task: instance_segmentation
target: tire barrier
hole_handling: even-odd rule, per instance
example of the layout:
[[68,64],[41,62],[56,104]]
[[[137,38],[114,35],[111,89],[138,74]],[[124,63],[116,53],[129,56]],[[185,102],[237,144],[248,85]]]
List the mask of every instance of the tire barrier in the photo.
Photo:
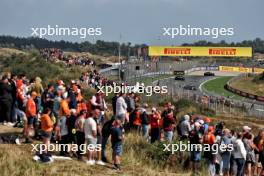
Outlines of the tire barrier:
[[233,80],[232,78],[230,81],[229,80],[225,86],[225,89],[241,96],[244,97],[255,100],[259,101],[264,102],[264,96],[259,96],[251,93],[245,92],[231,86],[230,84]]

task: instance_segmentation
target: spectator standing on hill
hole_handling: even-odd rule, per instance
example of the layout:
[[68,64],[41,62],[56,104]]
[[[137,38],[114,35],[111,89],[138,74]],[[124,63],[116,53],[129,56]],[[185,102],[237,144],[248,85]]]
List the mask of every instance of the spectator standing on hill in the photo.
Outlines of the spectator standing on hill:
[[105,122],[102,128],[102,150],[101,148],[102,152],[101,154],[102,156],[102,161],[104,162],[108,162],[106,155],[106,147],[109,136],[110,138],[111,133],[112,125],[113,127],[114,118],[111,119]]
[[245,174],[248,176],[253,176],[252,167],[256,164],[256,159],[254,151],[256,147],[253,141],[254,136],[252,135],[254,134],[249,133],[246,135],[244,135],[243,140],[244,145],[247,153],[246,157],[245,170]]
[[[48,107],[47,109],[44,110],[40,120],[41,120],[41,135],[43,140],[43,144],[47,146],[46,147],[47,150],[48,148],[48,144],[49,145],[52,134],[53,127],[53,123],[49,115],[50,115],[51,111]],[[46,149],[46,151],[43,152],[48,153],[48,152]]]
[[95,159],[97,159],[96,164],[100,165],[104,165],[106,164],[102,162],[102,155],[101,157],[102,149],[102,133],[103,121],[100,120],[102,119],[99,119],[101,115],[99,114],[101,113],[99,109],[95,109],[94,111],[94,115],[93,117],[96,122],[97,128],[96,126],[97,132],[97,146],[101,149],[98,151],[96,151],[97,158]]
[[210,148],[210,151],[204,151],[204,158],[206,159],[206,163],[208,166],[209,171],[210,175],[211,176],[215,176],[215,156],[212,151],[212,146],[215,144],[216,140],[214,133],[213,135],[214,130],[213,126],[209,126],[208,131],[204,134],[203,139],[203,144],[209,144]]
[[244,176],[244,170],[245,166],[246,158],[247,153],[243,143],[242,141],[243,135],[240,131],[238,134],[237,132],[237,138],[235,142],[234,151],[234,157],[237,167],[237,176]]
[[90,165],[94,165],[95,163],[96,152],[97,138],[97,125],[95,120],[93,119],[96,118],[96,114],[95,109],[92,114],[92,116],[88,117],[85,121],[84,125],[85,141],[86,145],[90,148],[88,148],[88,153],[87,158],[88,156],[88,161],[86,163]]
[[[31,136],[35,133],[35,128],[34,130],[37,120],[37,106],[35,102],[37,97],[37,93],[36,92],[32,92],[30,97],[27,102],[26,107],[25,113],[26,113],[28,125],[27,124],[26,134],[26,138],[28,142],[29,140],[29,136]],[[33,134],[31,134],[32,132]]]
[[113,151],[112,156],[114,167],[114,169],[119,170],[121,170],[120,164],[121,162],[121,157],[123,149],[123,145],[122,142],[124,138],[123,131],[123,130],[121,126],[122,122],[120,121],[122,120],[116,119],[113,124],[113,126],[111,132],[112,149]]
[[125,98],[125,101],[127,105],[127,110],[130,114],[135,108],[135,106],[134,93],[132,93],[128,94]]
[[76,136],[76,140],[78,147],[78,149],[77,153],[78,159],[83,160],[84,160],[82,153],[83,148],[82,147],[85,143],[85,139],[84,126],[86,115],[87,112],[84,110],[82,110],[77,118],[75,122]]
[[190,144],[194,144],[192,145],[197,146],[190,152],[191,154],[190,161],[191,159],[192,166],[192,170],[194,174],[198,174],[199,172],[199,167],[201,159],[201,147],[203,137],[200,131],[201,125],[199,122],[195,122],[194,125],[194,127],[190,133],[189,137],[190,143]]
[[160,139],[160,123],[161,117],[159,113],[155,107],[152,108],[152,113],[150,115],[150,125],[151,129],[150,131],[151,139],[151,143],[155,143],[153,142],[161,140]]
[[[230,165],[231,153],[231,152],[226,149],[225,151],[220,151],[221,153],[222,162],[223,166],[222,167],[222,171],[224,176],[229,176]],[[230,130],[226,128],[223,131],[223,137],[221,138],[221,142],[220,144],[227,146],[228,146],[232,143],[231,139]]]
[[[62,98],[60,106],[60,120],[58,122],[57,126],[59,126],[60,130],[59,129],[59,134],[57,134],[60,142],[60,144],[68,144],[68,136],[69,132],[67,126],[67,118],[70,117],[71,113],[69,106],[70,98],[69,98],[67,93],[64,93],[62,96]],[[60,151],[60,155],[64,156],[68,154],[68,148],[66,147],[67,148],[62,148],[64,149]]]
[[17,115],[16,112],[17,107],[16,104],[16,97],[17,91],[16,84],[17,76],[13,74],[11,75],[11,79],[9,80],[12,91],[11,90],[12,100],[11,113],[10,117],[11,115],[11,121],[12,123],[16,122]]
[[6,122],[10,125],[14,125],[11,122],[11,111],[13,99],[12,98],[12,88],[8,80],[8,76],[6,75],[4,75],[0,83],[0,111],[1,117],[0,122]]
[[180,129],[181,135],[181,140],[185,140],[188,139],[190,131],[191,131],[190,118],[190,116],[186,114],[183,118],[184,118],[183,121],[180,122],[180,127],[179,125]]
[[141,117],[142,131],[142,136],[147,139],[149,135],[148,132],[149,134],[149,122],[150,124],[149,116],[147,112],[148,104],[144,104],[142,109],[141,110],[140,119]]
[[173,137],[173,133],[175,124],[175,118],[174,120],[173,110],[171,109],[169,109],[166,114],[164,118],[163,119],[163,127],[165,140],[169,142],[172,142]]
[[121,120],[122,123],[124,123],[126,118],[127,109],[127,105],[124,98],[125,98],[126,95],[121,93],[119,97],[117,98],[116,105],[116,118],[120,120]]

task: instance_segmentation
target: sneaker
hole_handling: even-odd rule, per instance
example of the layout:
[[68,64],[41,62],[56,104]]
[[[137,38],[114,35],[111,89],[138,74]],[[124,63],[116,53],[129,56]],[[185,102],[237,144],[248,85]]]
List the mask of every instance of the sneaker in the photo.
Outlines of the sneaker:
[[17,138],[16,137],[15,142],[17,145],[21,145],[19,138]]
[[97,165],[101,165],[104,166],[106,164],[102,161],[100,160],[96,162]]
[[7,126],[13,127],[15,124],[11,122],[9,122],[8,121]]
[[113,169],[119,171],[121,171],[121,169],[119,165],[115,164],[114,163]]
[[40,161],[40,157],[38,155],[34,155],[36,156],[33,156],[33,160],[38,161]]
[[89,160],[85,162],[87,163],[85,164],[91,165],[95,165],[95,161],[93,160]]

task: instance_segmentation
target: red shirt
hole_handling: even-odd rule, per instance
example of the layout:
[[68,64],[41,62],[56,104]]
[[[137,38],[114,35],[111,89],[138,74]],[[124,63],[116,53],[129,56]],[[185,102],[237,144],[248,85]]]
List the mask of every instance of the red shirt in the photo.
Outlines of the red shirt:
[[174,129],[174,125],[175,121],[173,115],[171,114],[169,114],[165,116],[163,120],[163,125],[164,131],[173,131]]
[[150,117],[150,122],[151,128],[159,128],[159,123],[160,115],[156,114],[151,114]]

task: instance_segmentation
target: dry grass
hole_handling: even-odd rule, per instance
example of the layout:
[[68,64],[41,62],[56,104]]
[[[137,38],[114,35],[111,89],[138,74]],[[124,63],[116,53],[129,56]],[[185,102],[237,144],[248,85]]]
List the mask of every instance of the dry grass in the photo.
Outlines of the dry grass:
[[[83,162],[75,160],[69,161],[56,161],[51,164],[39,164],[32,160],[33,153],[31,151],[32,147],[28,144],[19,145],[5,144],[0,145],[0,175],[11,175],[15,176],[22,175],[29,176],[42,175],[48,176],[55,175],[61,176],[76,175],[118,175],[133,176],[131,175],[139,176],[143,175],[148,176],[152,175],[156,176],[185,175],[190,175],[190,171],[184,171],[175,163],[179,162],[176,155],[170,156],[169,165],[172,167],[165,167],[162,164],[155,162],[155,159],[151,159],[148,154],[152,149],[146,141],[134,133],[127,133],[124,144],[124,153],[122,157],[122,172],[113,171],[111,164],[104,166],[88,166]],[[228,128],[241,130],[242,125],[246,125],[252,127],[254,134],[257,134],[259,128],[264,128],[264,120],[233,117],[222,116],[212,118],[212,124],[215,124],[221,120],[225,121]],[[7,133],[20,133],[22,129],[0,126],[0,134]],[[204,165],[201,170],[201,175],[207,175]],[[108,158],[111,158],[111,152],[110,145],[108,145]],[[151,153],[155,153],[155,151]]]
[[24,54],[25,56],[26,52],[23,52],[23,51],[11,48],[0,48],[0,55],[6,57],[8,57],[14,54],[16,55],[20,54]]
[[238,89],[248,93],[257,94],[255,95],[263,96],[264,94],[264,82],[256,82],[254,81],[254,77],[242,77],[241,79],[235,80],[231,83],[231,86]]

